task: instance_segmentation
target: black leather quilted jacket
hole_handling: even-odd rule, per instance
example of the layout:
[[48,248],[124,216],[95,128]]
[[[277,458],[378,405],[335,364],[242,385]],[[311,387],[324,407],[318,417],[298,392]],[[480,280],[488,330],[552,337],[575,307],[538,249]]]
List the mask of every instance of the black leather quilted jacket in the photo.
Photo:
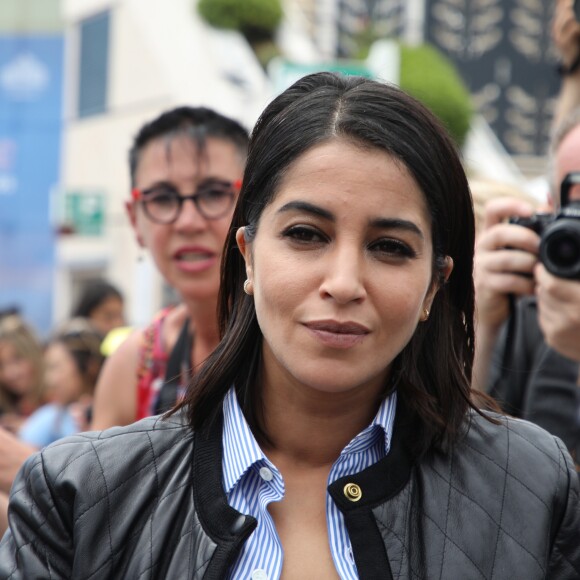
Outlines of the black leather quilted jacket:
[[[229,508],[221,483],[221,424],[218,420],[208,435],[194,435],[176,416],[167,420],[149,418],[127,427],[72,437],[59,441],[27,461],[12,489],[9,531],[0,543],[0,578],[149,579],[227,578],[229,567],[257,522]],[[367,470],[332,484],[329,491],[343,512],[361,579],[519,580],[580,578],[580,506],[578,477],[562,442],[533,424],[504,418],[499,426],[474,416],[468,434],[445,453],[432,451],[416,462],[405,448],[406,432],[398,413],[390,454]],[[360,500],[352,503],[343,493],[346,483],[357,483],[363,492]]]

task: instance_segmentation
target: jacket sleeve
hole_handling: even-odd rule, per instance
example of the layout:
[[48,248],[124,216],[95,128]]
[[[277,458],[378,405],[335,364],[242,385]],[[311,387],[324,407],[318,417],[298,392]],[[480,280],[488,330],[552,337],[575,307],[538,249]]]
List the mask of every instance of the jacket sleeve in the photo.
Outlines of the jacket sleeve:
[[563,443],[556,438],[561,454],[561,466],[554,521],[555,534],[550,557],[548,573],[546,577],[552,580],[570,580],[580,578],[580,490],[579,475],[575,470],[572,460]]
[[0,544],[0,579],[15,580],[34,578],[48,578],[52,580],[71,578],[72,546],[70,515],[66,502],[57,503],[52,490],[46,478],[42,453],[37,453],[26,461],[17,476],[12,487],[9,510],[9,527]]

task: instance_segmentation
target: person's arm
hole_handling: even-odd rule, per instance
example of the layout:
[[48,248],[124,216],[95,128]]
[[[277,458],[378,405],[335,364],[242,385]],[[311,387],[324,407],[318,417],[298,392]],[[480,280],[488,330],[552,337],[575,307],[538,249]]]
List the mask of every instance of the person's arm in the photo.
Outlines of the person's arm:
[[7,514],[8,512],[8,496],[4,493],[0,491],[0,539],[8,528],[8,518]]
[[542,264],[538,264],[535,270],[537,285],[536,291],[538,303],[539,321],[547,344],[563,355],[573,360],[580,362],[580,281],[558,278],[549,273]]
[[539,237],[528,228],[503,222],[510,216],[530,216],[533,212],[532,206],[514,198],[495,198],[486,205],[484,229],[477,239],[474,261],[474,279],[476,294],[476,333],[475,358],[473,372],[473,387],[479,390],[485,390],[493,350],[502,325],[507,319],[510,313],[509,295],[519,296],[530,295],[534,293],[533,268],[536,262],[539,243]]
[[[553,41],[559,53],[561,61],[564,67],[570,67],[578,57],[580,53],[580,23],[576,20],[573,9],[573,0],[557,0],[552,25],[552,35]],[[562,77],[561,87],[557,102],[553,125],[557,127],[571,111],[580,106],[580,65],[575,71]]]
[[16,436],[0,427],[0,493],[9,493],[11,487],[14,479],[18,471],[26,459],[38,450],[30,445],[21,442]]
[[114,426],[128,425],[136,420],[137,406],[137,374],[139,362],[140,350],[143,338],[143,331],[136,331],[130,335],[106,361],[102,369],[96,386],[93,407],[93,414],[91,429],[102,430]]

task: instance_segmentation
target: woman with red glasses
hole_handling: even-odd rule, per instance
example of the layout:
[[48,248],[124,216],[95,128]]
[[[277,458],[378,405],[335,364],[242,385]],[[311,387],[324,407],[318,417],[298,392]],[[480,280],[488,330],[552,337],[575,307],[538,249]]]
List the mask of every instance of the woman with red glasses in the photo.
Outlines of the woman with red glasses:
[[148,250],[165,281],[176,290],[181,299],[181,305],[163,309],[146,329],[134,332],[107,361],[97,386],[92,427],[100,429],[115,425],[124,425],[144,417],[165,411],[176,403],[194,369],[208,357],[218,343],[216,308],[222,250],[242,177],[246,157],[248,136],[246,130],[235,121],[206,108],[180,107],[164,113],[141,128],[134,140],[129,157],[132,192],[126,208],[139,245]]

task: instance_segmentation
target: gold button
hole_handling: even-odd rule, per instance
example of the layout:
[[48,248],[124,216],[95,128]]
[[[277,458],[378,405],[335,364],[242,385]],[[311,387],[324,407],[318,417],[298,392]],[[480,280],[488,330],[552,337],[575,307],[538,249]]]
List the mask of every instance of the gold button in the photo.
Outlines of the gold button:
[[352,502],[356,502],[360,500],[362,496],[362,491],[360,487],[356,484],[352,483],[347,483],[344,488],[344,494],[348,500]]

